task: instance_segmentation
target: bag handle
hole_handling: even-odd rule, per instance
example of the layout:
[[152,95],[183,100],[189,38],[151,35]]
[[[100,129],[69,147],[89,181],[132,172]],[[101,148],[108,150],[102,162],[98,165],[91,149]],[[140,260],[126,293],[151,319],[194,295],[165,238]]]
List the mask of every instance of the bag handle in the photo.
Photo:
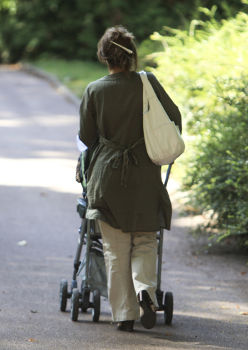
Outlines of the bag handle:
[[139,73],[144,87],[146,92],[146,94],[148,98],[149,99],[155,97],[157,97],[153,88],[147,76],[147,73],[144,71],[140,71]]

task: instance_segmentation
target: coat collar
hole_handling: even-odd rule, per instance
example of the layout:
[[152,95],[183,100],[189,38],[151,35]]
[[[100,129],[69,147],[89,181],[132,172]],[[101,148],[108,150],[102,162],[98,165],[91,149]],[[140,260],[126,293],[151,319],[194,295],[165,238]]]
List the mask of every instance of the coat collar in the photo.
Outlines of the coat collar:
[[110,74],[106,76],[105,76],[101,79],[108,80],[115,80],[126,79],[130,78],[134,76],[134,74],[138,74],[136,72],[132,71],[130,72],[120,72],[112,74]]

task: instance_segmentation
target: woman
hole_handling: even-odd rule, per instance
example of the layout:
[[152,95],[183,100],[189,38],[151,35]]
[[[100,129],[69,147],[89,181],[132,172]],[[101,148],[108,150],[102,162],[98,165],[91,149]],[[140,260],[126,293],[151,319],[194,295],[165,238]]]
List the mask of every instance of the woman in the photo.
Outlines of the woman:
[[[98,59],[108,65],[109,75],[89,84],[85,91],[80,108],[80,127],[79,136],[80,140],[93,150],[91,161],[88,172],[87,194],[88,198],[87,219],[98,219],[102,237],[108,284],[108,294],[111,307],[113,320],[117,323],[117,330],[133,331],[134,321],[141,317],[141,322],[145,328],[151,328],[155,325],[156,317],[156,286],[157,282],[156,269],[157,248],[156,233],[161,227],[170,230],[171,214],[172,210],[169,196],[161,181],[160,167],[152,163],[147,154],[143,134],[143,86],[139,74],[135,72],[137,65],[137,54],[133,35],[120,25],[106,30],[98,44]],[[153,74],[148,73],[148,78],[161,102],[170,118],[181,128],[181,118],[179,110],[166,93]]]

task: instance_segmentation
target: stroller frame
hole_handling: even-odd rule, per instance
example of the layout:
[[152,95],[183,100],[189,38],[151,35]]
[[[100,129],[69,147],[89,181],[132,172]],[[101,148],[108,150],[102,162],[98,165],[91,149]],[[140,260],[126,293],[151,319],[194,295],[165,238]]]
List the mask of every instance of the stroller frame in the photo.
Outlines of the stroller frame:
[[[60,283],[60,311],[66,311],[67,299],[71,299],[71,321],[77,321],[78,319],[79,310],[81,307],[82,312],[86,312],[90,307],[92,310],[92,318],[93,322],[98,322],[100,315],[100,306],[101,294],[99,289],[97,288],[92,289],[89,284],[90,273],[89,269],[90,257],[90,252],[95,249],[103,256],[103,251],[100,232],[97,232],[96,228],[96,224],[94,220],[90,220],[85,218],[87,206],[87,198],[85,193],[83,193],[83,197],[77,199],[77,210],[82,221],[79,230],[79,238],[73,265],[73,271],[72,280],[70,286],[70,290],[68,290],[68,282],[64,278]],[[164,323],[170,326],[173,316],[173,296],[172,292],[168,292],[164,293],[161,289],[162,258],[163,254],[163,239],[164,231],[162,227],[157,234],[158,249],[157,252],[158,257],[157,262],[157,285],[156,294],[158,305],[157,311],[164,311]],[[85,255],[85,278],[81,285],[80,290],[78,288],[77,276],[81,263],[80,257],[81,258],[83,247],[86,244]],[[172,164],[170,164],[167,169],[164,187],[166,187],[168,182],[171,170]]]

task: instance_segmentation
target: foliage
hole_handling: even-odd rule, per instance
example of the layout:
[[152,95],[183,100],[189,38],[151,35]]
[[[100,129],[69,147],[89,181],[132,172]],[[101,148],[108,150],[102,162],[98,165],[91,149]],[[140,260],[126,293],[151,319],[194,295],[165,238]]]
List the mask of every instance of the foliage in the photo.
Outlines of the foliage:
[[248,50],[248,15],[241,12],[234,18],[218,23],[214,17],[215,7],[210,10],[200,9],[210,16],[208,21],[192,21],[188,30],[178,30],[167,28],[168,34],[163,36],[157,33],[151,37],[162,42],[165,50],[155,55],[158,68],[153,70],[166,87],[173,97],[182,108],[188,136],[188,155],[185,160],[187,165],[184,183],[185,188],[190,191],[191,201],[203,211],[210,211],[212,215],[209,224],[210,228],[218,228],[218,239],[232,235],[248,235],[248,140],[247,136],[248,124]]
[[220,0],[190,0],[186,2],[179,0],[145,0],[141,1],[125,0],[111,0],[107,1],[97,0],[72,0],[68,1],[60,0],[0,0],[0,62],[15,62],[21,59],[36,58],[45,53],[69,59],[96,59],[96,43],[107,27],[120,23],[126,26],[135,33],[138,43],[145,39],[155,30],[159,30],[165,25],[179,27],[184,27],[193,16],[198,17],[199,13],[198,8],[202,3],[206,7],[210,7],[216,2],[218,6],[217,13],[219,18],[231,16],[244,6],[241,1],[233,0],[228,1]]

